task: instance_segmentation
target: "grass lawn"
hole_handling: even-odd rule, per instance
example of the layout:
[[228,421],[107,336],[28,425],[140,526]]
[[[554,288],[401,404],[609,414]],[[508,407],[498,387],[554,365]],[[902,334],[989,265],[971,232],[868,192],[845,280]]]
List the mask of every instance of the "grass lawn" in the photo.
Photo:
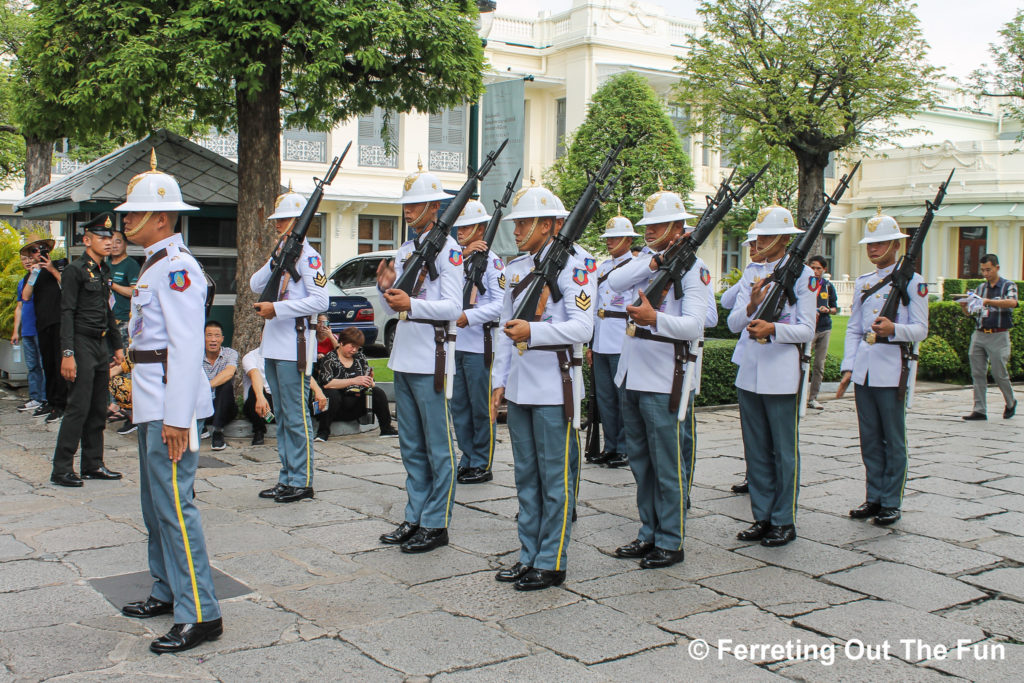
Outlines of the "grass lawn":
[[394,379],[392,370],[387,367],[388,358],[369,358],[369,362],[374,371],[374,380],[377,382],[393,382]]
[[835,356],[840,359],[843,357],[845,342],[845,338],[848,320],[848,316],[832,316],[832,332],[829,341],[828,353]]

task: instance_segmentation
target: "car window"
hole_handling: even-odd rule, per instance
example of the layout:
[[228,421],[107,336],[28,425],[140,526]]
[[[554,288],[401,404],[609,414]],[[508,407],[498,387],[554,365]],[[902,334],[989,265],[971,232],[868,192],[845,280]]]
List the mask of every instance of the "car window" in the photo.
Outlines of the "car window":
[[361,278],[360,283],[355,286],[366,287],[376,286],[376,272],[381,259],[378,257],[360,259],[364,265],[364,269],[361,274]]
[[360,274],[362,272],[363,264],[362,260],[355,260],[342,266],[335,274],[332,279],[339,288],[343,289],[362,286],[359,284]]

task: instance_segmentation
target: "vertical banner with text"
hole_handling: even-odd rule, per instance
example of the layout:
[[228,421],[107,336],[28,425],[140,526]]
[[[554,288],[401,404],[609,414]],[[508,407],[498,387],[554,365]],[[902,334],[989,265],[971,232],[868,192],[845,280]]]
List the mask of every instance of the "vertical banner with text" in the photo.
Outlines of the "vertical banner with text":
[[[489,214],[493,209],[495,200],[500,199],[508,182],[524,164],[525,113],[525,85],[522,78],[490,84],[486,88],[481,109],[481,160],[489,152],[495,149],[508,137],[509,143],[497,160],[494,167],[480,185],[480,197]],[[512,222],[503,221],[495,238],[492,250],[504,259],[516,255],[518,250],[515,244]],[[521,176],[518,184],[522,185],[523,180]]]

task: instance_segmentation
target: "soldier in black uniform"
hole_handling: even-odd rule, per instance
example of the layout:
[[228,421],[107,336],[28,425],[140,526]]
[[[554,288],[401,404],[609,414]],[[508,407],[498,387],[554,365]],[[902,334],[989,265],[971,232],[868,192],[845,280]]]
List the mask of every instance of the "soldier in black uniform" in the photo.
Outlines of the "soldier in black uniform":
[[[65,269],[62,275],[61,318],[60,334],[62,351],[61,374],[70,384],[67,408],[59,431],[53,459],[52,482],[60,486],[81,487],[84,479],[120,479],[122,475],[106,468],[103,461],[103,432],[105,428],[109,363],[112,356],[120,364],[124,359],[121,337],[111,307],[110,272],[103,259],[111,253],[112,215],[107,212],[85,224],[84,244],[85,252]],[[74,455],[81,442],[81,479],[73,472]]]

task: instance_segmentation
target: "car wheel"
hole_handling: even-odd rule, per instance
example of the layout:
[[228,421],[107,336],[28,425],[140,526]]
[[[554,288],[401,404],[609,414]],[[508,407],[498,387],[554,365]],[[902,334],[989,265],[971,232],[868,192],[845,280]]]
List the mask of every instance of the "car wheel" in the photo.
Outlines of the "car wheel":
[[397,325],[395,322],[390,322],[386,327],[384,337],[384,346],[388,356],[390,356],[393,348]]

